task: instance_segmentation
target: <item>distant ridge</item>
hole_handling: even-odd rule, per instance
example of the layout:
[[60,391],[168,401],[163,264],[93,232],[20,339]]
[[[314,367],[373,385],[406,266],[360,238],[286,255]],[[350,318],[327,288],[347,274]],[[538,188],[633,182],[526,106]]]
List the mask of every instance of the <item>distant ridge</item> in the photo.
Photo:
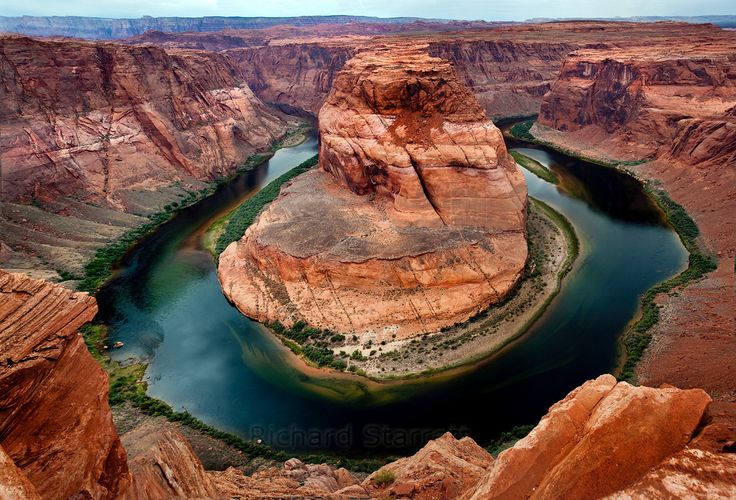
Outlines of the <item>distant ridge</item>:
[[231,29],[261,29],[279,25],[310,26],[321,24],[372,23],[381,24],[406,24],[417,22],[457,25],[461,27],[471,25],[475,27],[494,24],[481,21],[459,21],[413,17],[382,18],[366,16],[335,15],[331,16],[270,17],[223,17],[219,16],[197,17],[154,17],[146,16],[139,18],[107,18],[72,16],[28,16],[10,17],[0,16],[0,32],[18,33],[33,36],[61,36],[94,39],[112,39],[133,37],[152,30],[166,32],[207,32]]
[[[196,17],[157,17],[145,16],[138,18],[108,18],[73,16],[24,16],[12,17],[0,16],[0,32],[16,33],[33,36],[58,36],[105,40],[110,39],[129,38],[149,31],[172,32],[211,32],[232,29],[262,29],[279,25],[308,26],[323,24],[343,24],[354,23],[377,24],[392,24],[431,23],[450,26],[459,29],[494,27],[503,24],[522,24],[517,22],[488,22],[480,20],[463,21],[433,18],[406,17],[383,18],[367,16],[333,15],[327,16],[271,17],[232,17],[218,16]],[[711,23],[723,28],[736,28],[736,15],[707,15],[703,16],[653,16],[610,18],[595,18],[586,20],[639,22],[678,21],[692,23]],[[538,23],[558,21],[585,20],[582,18],[532,18],[523,23]]]

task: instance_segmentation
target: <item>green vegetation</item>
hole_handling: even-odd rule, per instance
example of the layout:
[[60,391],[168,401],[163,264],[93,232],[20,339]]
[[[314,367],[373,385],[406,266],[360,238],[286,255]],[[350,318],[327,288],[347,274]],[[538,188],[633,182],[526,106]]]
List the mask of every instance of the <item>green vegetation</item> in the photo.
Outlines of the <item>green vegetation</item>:
[[534,124],[536,120],[526,120],[516,124],[511,127],[510,132],[514,137],[522,140],[526,140],[532,142],[536,141],[535,137],[530,133],[530,129]]
[[151,233],[155,228],[171,219],[177,212],[189,206],[214,193],[217,186],[231,180],[240,173],[251,169],[261,164],[272,156],[275,151],[287,144],[293,145],[299,142],[294,142],[295,136],[303,136],[311,127],[306,123],[300,123],[297,127],[288,131],[285,136],[272,144],[269,151],[251,155],[235,173],[229,176],[220,178],[203,189],[188,192],[177,202],[173,202],[164,206],[162,211],[150,215],[147,222],[142,225],[127,232],[115,241],[97,250],[92,258],[85,267],[83,277],[74,276],[70,273],[62,274],[64,270],[59,272],[62,279],[82,279],[77,289],[92,293],[96,292],[99,287],[112,276],[112,269],[136,243]]
[[492,441],[485,447],[488,452],[495,457],[503,451],[514,446],[516,442],[528,435],[535,426],[533,425],[518,425],[520,426],[515,426],[508,431],[501,433],[499,437]]
[[277,197],[283,184],[297,176],[305,172],[317,164],[319,156],[315,156],[306,161],[277,178],[262,189],[255,195],[244,202],[228,216],[227,220],[224,224],[224,229],[217,242],[215,249],[215,255],[220,255],[229,244],[241,238],[263,208]]
[[190,205],[209,195],[214,191],[214,187],[210,187],[197,191],[191,191],[178,202],[177,206],[166,205],[163,211],[155,213],[148,217],[148,222],[127,232],[115,241],[97,250],[92,258],[85,267],[83,277],[78,287],[82,291],[93,293],[106,281],[111,277],[113,268],[137,242],[152,232],[156,227],[172,218],[178,210]]
[[[104,346],[107,339],[107,326],[99,324],[89,324],[80,329],[88,349],[91,354],[108,374],[110,387],[109,400],[111,406],[127,403],[149,416],[161,416],[172,422],[178,422],[223,442],[252,457],[259,457],[279,461],[286,460],[295,455],[274,449],[217,429],[203,422],[187,412],[177,412],[164,402],[146,395],[147,385],[143,379],[147,365],[140,363],[122,364],[109,358],[104,351]],[[326,463],[360,472],[371,472],[391,461],[391,456],[384,459],[351,459],[324,454],[296,455],[304,461],[310,463]]]
[[611,168],[640,165],[650,160],[647,159],[619,161],[612,162],[586,156],[579,153],[562,147],[556,144],[542,140],[532,135],[530,131],[535,122],[534,120],[527,120],[522,122],[517,123],[510,128],[509,133],[513,138],[530,143],[542,145],[552,150],[556,151],[573,158],[579,159],[583,161]]
[[666,192],[649,183],[644,187],[665,213],[670,223],[678,234],[683,244],[689,253],[688,267],[678,275],[654,286],[645,293],[641,300],[641,314],[638,320],[632,325],[623,338],[623,343],[626,353],[626,358],[618,378],[636,384],[635,368],[649,344],[652,337],[649,331],[659,320],[660,306],[654,301],[659,294],[668,293],[677,288],[682,287],[701,278],[706,274],[716,269],[717,265],[716,259],[703,250],[698,240],[699,232],[697,225],[687,213],[683,207],[670,198]]
[[392,471],[385,469],[381,470],[374,476],[373,481],[378,487],[385,487],[391,484],[395,481],[395,475]]
[[82,278],[81,277],[75,274],[65,270],[59,269],[55,270],[59,276],[61,281],[75,280],[79,280]]
[[550,170],[537,161],[517,151],[510,151],[511,155],[517,163],[541,179],[553,184],[559,184],[559,178]]
[[347,368],[347,362],[334,354],[333,347],[344,340],[344,336],[328,330],[324,330],[308,326],[306,322],[300,320],[289,328],[278,322],[266,324],[267,327],[274,331],[291,351],[298,355],[302,355],[306,360],[319,367],[329,367],[341,371]]

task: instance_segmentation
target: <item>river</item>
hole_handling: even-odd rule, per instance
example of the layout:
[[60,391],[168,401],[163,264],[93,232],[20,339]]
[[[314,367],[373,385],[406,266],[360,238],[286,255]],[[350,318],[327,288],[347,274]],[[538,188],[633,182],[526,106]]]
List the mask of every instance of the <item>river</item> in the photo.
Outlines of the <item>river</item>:
[[654,284],[684,269],[688,257],[673,230],[666,224],[661,213],[634,179],[611,169],[587,163],[535,146],[509,144],[552,169],[562,181],[555,187],[524,170],[530,193],[565,215],[575,227],[582,244],[581,253],[557,298],[526,335],[489,359],[462,373],[381,386],[352,377],[335,377],[298,369],[289,352],[258,324],[242,316],[222,295],[212,257],[201,247],[201,232],[217,214],[241,201],[271,180],[317,153],[317,138],[312,137],[296,147],[279,150],[270,161],[222,186],[212,196],[184,210],[142,242],[122,261],[118,275],[98,293],[101,319],[110,326],[110,341],[124,341],[124,347],[111,353],[116,360],[136,359],[147,362],[148,393],[216,427],[290,451],[330,451],[359,456],[409,453],[445,430],[470,435],[483,445],[513,425],[536,423],[549,406],[583,381],[614,369],[617,359],[618,337],[637,309],[640,295]]

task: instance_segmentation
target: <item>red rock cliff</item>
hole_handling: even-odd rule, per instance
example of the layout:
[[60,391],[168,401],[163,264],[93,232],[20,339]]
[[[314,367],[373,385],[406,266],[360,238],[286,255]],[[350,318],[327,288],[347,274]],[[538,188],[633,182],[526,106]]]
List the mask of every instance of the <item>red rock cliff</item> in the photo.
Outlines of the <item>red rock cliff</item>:
[[502,299],[519,279],[527,254],[525,237],[526,187],[522,174],[507,153],[500,132],[488,119],[472,93],[458,81],[449,63],[427,55],[424,47],[389,48],[355,56],[337,77],[331,94],[320,113],[320,170],[306,173],[282,189],[281,196],[260,215],[241,241],[233,244],[221,255],[218,271],[225,294],[246,314],[260,320],[290,322],[302,319],[314,325],[343,332],[377,335],[379,340],[408,337],[454,324]]
[[130,482],[125,453],[114,428],[107,399],[108,391],[107,377],[88,351],[76,329],[93,318],[97,310],[95,299],[83,293],[74,293],[55,285],[0,271],[0,392],[0,446],[43,498],[69,498],[76,495],[94,498],[115,498]]
[[706,244],[718,259],[718,269],[697,284],[658,300],[662,307],[660,323],[653,328],[653,342],[638,369],[639,378],[648,384],[673,383],[683,387],[702,387],[724,401],[736,403],[736,395],[730,374],[733,370],[730,360],[736,352],[736,318],[733,313],[736,308],[736,276],[732,270],[736,254],[736,165],[736,33],[704,29],[697,38],[680,32],[682,27],[673,25],[673,38],[628,47],[578,51],[570,56],[543,103],[538,124],[531,131],[540,138],[588,155],[617,160],[645,160],[649,162],[630,168],[638,175],[662,185],[674,200],[683,205],[696,221]]
[[0,94],[0,149],[4,165],[4,201],[55,197],[72,194],[104,199],[125,209],[127,204],[121,192],[149,188],[187,178],[210,179],[226,173],[259,147],[264,147],[284,130],[283,123],[269,112],[247,87],[239,85],[239,75],[226,59],[213,54],[183,51],[168,53],[156,47],[131,47],[113,44],[64,41],[41,41],[28,38],[6,36],[0,40],[0,67],[5,84]]

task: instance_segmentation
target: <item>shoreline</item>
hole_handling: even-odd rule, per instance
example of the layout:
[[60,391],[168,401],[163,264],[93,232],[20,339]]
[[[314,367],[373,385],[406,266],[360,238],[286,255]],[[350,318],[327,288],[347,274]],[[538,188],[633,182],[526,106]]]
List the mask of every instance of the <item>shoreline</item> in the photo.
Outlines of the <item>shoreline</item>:
[[619,353],[615,368],[614,375],[620,380],[638,384],[636,369],[652,339],[649,331],[659,323],[661,306],[655,302],[658,296],[669,293],[674,290],[686,288],[717,268],[717,264],[710,251],[702,240],[696,223],[683,207],[672,199],[669,194],[658,182],[644,178],[630,168],[650,161],[617,161],[609,159],[594,158],[578,153],[571,149],[534,136],[529,130],[537,123],[533,121],[523,121],[503,132],[518,141],[541,145],[568,156],[625,173],[641,183],[645,191],[661,210],[667,222],[676,233],[682,245],[688,253],[687,266],[673,276],[654,285],[642,294],[635,314],[627,324],[618,339]]
[[[424,342],[429,338],[434,341],[446,341],[465,335],[475,335],[474,339],[461,345],[466,348],[457,355],[447,356],[442,362],[419,370],[407,370],[382,376],[378,365],[386,366],[386,357],[392,354],[384,354],[384,360],[379,356],[370,359],[377,368],[372,370],[361,368],[353,372],[317,365],[298,353],[299,349],[295,349],[294,342],[263,324],[264,332],[282,348],[293,369],[305,374],[325,379],[342,379],[373,386],[377,390],[397,385],[425,382],[432,379],[449,379],[462,374],[492,360],[496,354],[523,337],[552,303],[562,289],[564,279],[571,270],[579,254],[580,242],[570,221],[560,213],[545,203],[530,197],[539,219],[548,223],[556,234],[556,243],[561,243],[562,247],[553,265],[554,269],[545,288],[545,292],[534,306],[524,309],[522,314],[505,329],[498,328],[498,324],[507,322],[506,315],[512,313],[529,298],[529,288],[537,285],[528,276],[524,276],[516,287],[502,303],[493,305],[475,317],[446,331],[396,342],[397,344],[408,345]],[[488,343],[478,331],[488,326],[496,326],[495,342]],[[531,252],[525,271],[534,265]],[[409,360],[407,365],[417,366],[416,360]],[[445,353],[453,353],[461,350],[446,349]]]

